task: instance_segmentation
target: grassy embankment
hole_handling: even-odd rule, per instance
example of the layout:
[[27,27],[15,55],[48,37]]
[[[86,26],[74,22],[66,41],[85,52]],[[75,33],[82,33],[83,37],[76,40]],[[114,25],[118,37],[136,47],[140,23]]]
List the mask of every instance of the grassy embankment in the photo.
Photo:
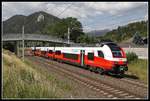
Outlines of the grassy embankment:
[[148,60],[144,59],[138,59],[134,61],[133,61],[128,64],[128,68],[129,70],[128,71],[133,74],[135,74],[138,78],[146,83],[148,83],[147,79],[148,81]]
[[37,69],[36,70],[34,65],[30,63],[27,63],[28,60],[26,58],[25,63],[23,62],[13,54],[10,52],[6,50],[3,50],[2,56],[3,58],[2,70],[3,70],[3,85],[2,94],[3,92],[2,98],[56,98],[60,97],[59,98],[63,97],[63,93],[69,91],[73,88],[65,82],[59,80],[52,75],[41,70]]
[[[10,52],[6,50],[3,50],[2,56],[3,58],[2,68],[3,72],[3,83],[2,87],[3,98],[59,98],[63,98],[67,91],[68,93],[73,90],[74,90],[74,88],[66,82],[62,80],[62,81],[57,79],[55,76],[49,73],[45,70],[40,68],[37,67],[39,66],[32,65],[34,64],[30,61],[26,59],[25,58],[25,63],[23,62],[13,54]],[[146,60],[139,59],[137,60],[132,62],[128,64],[129,68],[129,72],[136,74],[137,77],[147,83],[148,66],[147,65],[148,61]]]

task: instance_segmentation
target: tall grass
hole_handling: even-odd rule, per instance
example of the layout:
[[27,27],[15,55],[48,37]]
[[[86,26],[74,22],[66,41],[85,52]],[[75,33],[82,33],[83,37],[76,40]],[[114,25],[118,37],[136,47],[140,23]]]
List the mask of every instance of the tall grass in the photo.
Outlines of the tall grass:
[[129,52],[125,55],[127,56],[128,66],[129,70],[128,71],[133,74],[135,74],[138,78],[146,83],[147,83],[148,75],[147,77],[148,73],[148,61],[143,59],[138,59],[138,55],[137,57],[136,53],[132,52]]
[[128,63],[132,63],[130,62],[135,61],[138,59],[138,55],[137,57],[136,53],[132,52],[129,52],[126,54]]
[[[3,72],[3,83],[2,87],[3,87],[2,97],[5,98],[59,98],[57,97],[61,98],[62,96],[60,93],[64,88],[65,90],[65,86],[68,88],[68,86],[67,84],[62,84],[65,82],[60,82],[54,77],[50,75],[48,76],[44,75],[36,69],[31,67],[32,66],[25,63],[24,63],[12,53],[6,50],[3,50],[2,59],[3,57],[3,64],[2,68]],[[71,88],[69,85],[70,89],[68,90],[71,90]],[[62,87],[63,89],[61,89]]]
[[136,59],[138,60],[135,60],[129,63],[128,66],[129,70],[128,71],[134,74],[138,77],[140,77],[138,78],[146,83],[148,83],[148,60],[140,59]]

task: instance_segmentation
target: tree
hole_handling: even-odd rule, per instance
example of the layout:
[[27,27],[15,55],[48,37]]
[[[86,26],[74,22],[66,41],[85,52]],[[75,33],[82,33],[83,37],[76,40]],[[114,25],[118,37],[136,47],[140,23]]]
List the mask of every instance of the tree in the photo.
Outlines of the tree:
[[86,41],[86,36],[84,35],[80,35],[77,39],[77,43],[85,43],[86,42],[85,39]]
[[144,44],[143,39],[141,37],[137,31],[133,37],[133,42],[132,40],[133,43],[141,45]]
[[65,39],[67,39],[68,32],[68,28],[70,28],[70,39],[75,42],[77,42],[77,38],[81,35],[84,35],[82,27],[82,24],[76,19],[78,18],[69,17],[67,18],[65,18],[58,22],[54,24],[48,26],[45,30],[45,32],[51,35],[52,35]]
[[[118,26],[118,28],[106,33],[104,37],[105,38],[111,39],[112,40],[118,42],[129,39],[129,38],[133,37],[134,33],[139,32],[140,37],[143,36],[141,37],[146,37],[148,35],[147,30],[148,26],[147,28],[148,24],[148,21],[142,21],[138,22],[130,23],[124,26]],[[139,40],[138,42],[140,42]]]
[[122,37],[121,38],[122,34],[122,30],[120,26],[119,26],[117,30],[118,30],[118,33],[115,34],[117,34],[116,39],[119,43],[120,42]]

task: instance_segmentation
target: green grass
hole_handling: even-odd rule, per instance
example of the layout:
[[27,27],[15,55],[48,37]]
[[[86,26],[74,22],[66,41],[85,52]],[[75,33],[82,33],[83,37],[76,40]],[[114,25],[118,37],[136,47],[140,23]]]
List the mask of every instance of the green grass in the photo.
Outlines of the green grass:
[[139,60],[132,61],[132,62],[128,64],[128,68],[129,70],[128,71],[134,74],[136,74],[137,77],[140,77],[138,78],[146,83],[149,83],[147,82],[148,78],[148,60],[142,59],[137,59]]
[[[2,98],[62,98],[66,95],[64,94],[68,94],[74,90],[74,87],[66,81],[64,80],[66,79],[61,80],[56,77],[52,74],[46,69],[45,68],[41,68],[40,65],[34,65],[32,62],[25,58],[25,62],[23,62],[13,54],[10,52],[6,50],[3,50],[2,57],[3,58],[2,69],[3,76],[1,77],[3,78],[2,83]],[[146,60],[139,59],[136,61],[132,61],[132,62],[128,64],[129,69],[129,73],[130,72],[137,75],[140,79],[147,83],[148,66],[147,65],[148,61]]]
[[57,80],[58,79],[53,76],[48,73],[43,71],[39,71],[39,69],[36,69],[35,66],[33,68],[33,64],[29,63],[29,60],[27,65],[27,59],[26,62],[23,62],[13,54],[10,52],[6,50],[3,50],[2,56],[3,58],[3,64],[2,68],[3,72],[3,85],[2,93],[3,91],[2,98],[61,98],[63,97],[62,93],[68,91],[69,91],[73,88],[65,82]]
[[25,59],[25,63],[29,65],[33,68],[34,68],[40,72],[41,74],[45,75],[46,78],[56,84],[57,86],[58,87],[64,91],[69,91],[73,89],[71,85],[67,84],[64,80],[60,80],[55,77],[55,76],[50,74],[48,69],[44,68],[40,68],[42,67],[39,65],[35,66],[32,62],[32,61],[27,60],[29,59]]

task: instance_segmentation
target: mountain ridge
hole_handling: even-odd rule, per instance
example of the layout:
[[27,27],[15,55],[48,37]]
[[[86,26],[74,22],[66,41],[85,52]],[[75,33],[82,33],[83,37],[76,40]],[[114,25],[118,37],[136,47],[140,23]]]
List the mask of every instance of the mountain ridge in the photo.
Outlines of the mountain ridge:
[[[23,24],[25,28],[25,33],[42,33],[42,31],[45,27],[46,26],[61,20],[61,19],[57,17],[43,11],[37,11],[39,12],[35,12],[27,16],[23,15],[15,15],[4,21],[3,22],[3,31],[4,35],[6,33],[20,33],[22,32],[22,28]],[[39,22],[37,20],[40,15],[43,15],[44,16],[44,20],[43,20]]]

